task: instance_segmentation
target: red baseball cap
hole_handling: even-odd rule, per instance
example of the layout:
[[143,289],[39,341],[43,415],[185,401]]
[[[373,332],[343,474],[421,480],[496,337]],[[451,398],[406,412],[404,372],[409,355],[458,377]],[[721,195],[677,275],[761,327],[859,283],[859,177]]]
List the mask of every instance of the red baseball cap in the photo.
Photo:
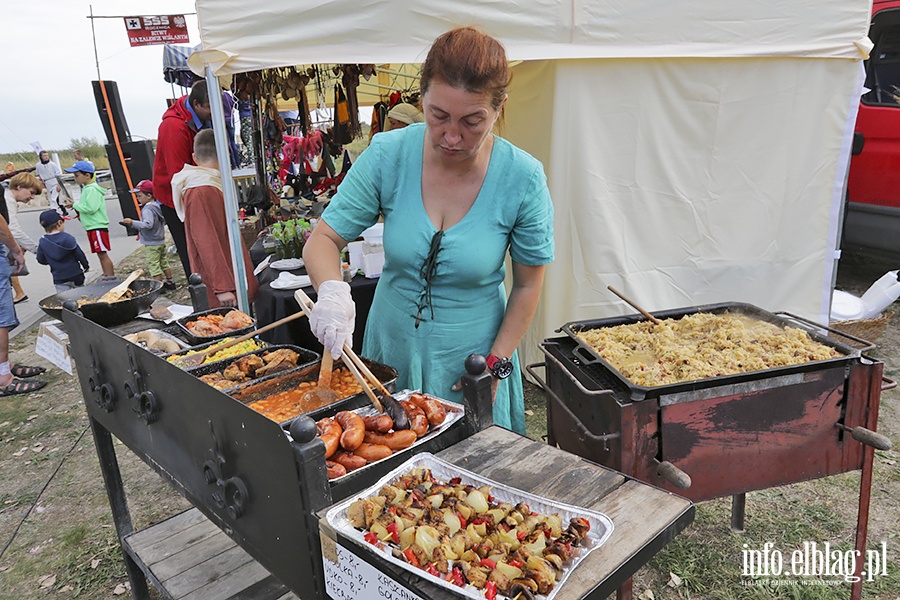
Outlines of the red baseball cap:
[[148,194],[153,195],[153,186],[152,181],[148,180],[141,180],[134,189],[129,190],[130,193],[142,192]]

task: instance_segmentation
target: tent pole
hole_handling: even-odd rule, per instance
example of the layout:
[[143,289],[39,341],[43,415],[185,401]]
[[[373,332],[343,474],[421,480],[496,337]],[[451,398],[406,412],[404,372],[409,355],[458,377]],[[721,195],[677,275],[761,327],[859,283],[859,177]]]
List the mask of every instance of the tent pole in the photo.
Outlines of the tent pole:
[[249,302],[244,260],[238,215],[238,202],[233,178],[224,117],[224,109],[220,84],[211,67],[205,65],[205,76],[207,83],[216,150],[223,190],[227,230],[231,249],[233,270],[235,278],[235,287],[239,310],[249,314]]

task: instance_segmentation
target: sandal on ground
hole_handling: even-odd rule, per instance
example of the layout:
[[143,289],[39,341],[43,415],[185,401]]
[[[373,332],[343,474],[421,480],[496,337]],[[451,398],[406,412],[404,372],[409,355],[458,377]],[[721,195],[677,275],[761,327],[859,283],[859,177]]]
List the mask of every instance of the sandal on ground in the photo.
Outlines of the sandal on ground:
[[35,366],[28,366],[16,364],[11,369],[12,375],[19,378],[27,378],[39,375],[46,371],[45,367]]
[[18,304],[22,302],[26,301],[30,298],[26,295],[21,298],[17,300],[14,300],[14,304]]
[[20,394],[26,394],[43,388],[48,383],[44,381],[32,380],[27,381],[14,378],[6,387],[0,387],[0,397],[10,396]]

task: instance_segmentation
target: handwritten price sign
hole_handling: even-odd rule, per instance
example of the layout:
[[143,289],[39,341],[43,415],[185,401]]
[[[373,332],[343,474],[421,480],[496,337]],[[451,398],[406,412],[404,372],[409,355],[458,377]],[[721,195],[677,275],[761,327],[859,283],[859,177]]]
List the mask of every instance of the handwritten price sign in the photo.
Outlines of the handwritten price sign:
[[387,600],[424,600],[418,596],[399,583],[339,545],[329,538],[321,536],[326,590],[328,596],[334,600],[369,600],[376,598]]

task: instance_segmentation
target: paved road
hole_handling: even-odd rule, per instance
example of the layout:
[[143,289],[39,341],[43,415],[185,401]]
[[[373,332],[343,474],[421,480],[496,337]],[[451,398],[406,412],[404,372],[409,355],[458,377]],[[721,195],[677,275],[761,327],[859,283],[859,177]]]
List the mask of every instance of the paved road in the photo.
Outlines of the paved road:
[[[39,307],[40,300],[55,293],[49,267],[38,263],[33,253],[26,253],[26,263],[30,274],[20,278],[20,283],[30,299],[15,305],[21,325],[10,332],[11,337],[23,332],[35,323],[47,316]],[[135,237],[127,236],[125,228],[117,224],[123,218],[117,197],[107,194],[106,205],[110,223],[110,257],[115,265],[133,252],[139,245]],[[101,270],[96,256],[90,253],[85,232],[79,221],[73,219],[66,222],[65,230],[74,236],[88,257],[90,269],[86,275],[87,283],[100,276]],[[18,214],[19,221],[26,233],[36,241],[45,233],[39,222],[39,213],[49,207],[20,208]]]

